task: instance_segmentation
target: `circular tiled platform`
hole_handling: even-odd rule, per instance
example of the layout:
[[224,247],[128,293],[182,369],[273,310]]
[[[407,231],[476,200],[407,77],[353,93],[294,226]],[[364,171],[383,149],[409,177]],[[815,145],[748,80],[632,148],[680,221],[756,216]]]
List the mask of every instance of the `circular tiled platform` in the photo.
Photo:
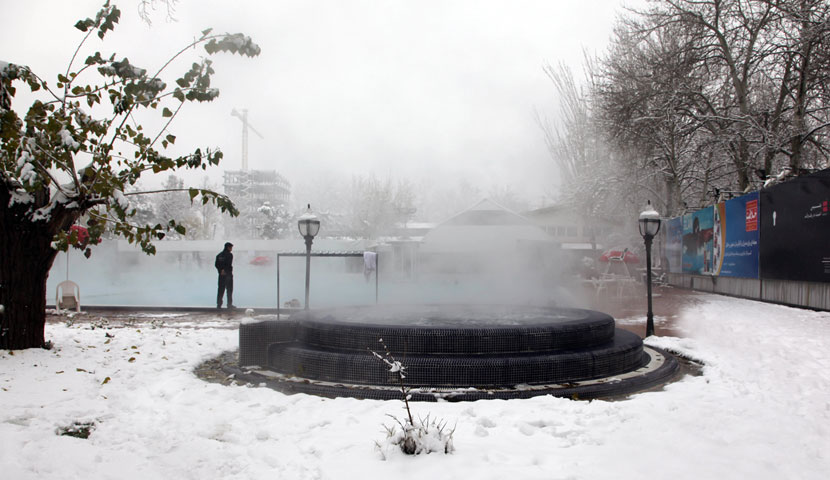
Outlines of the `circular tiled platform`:
[[400,398],[400,379],[373,352],[401,362],[406,367],[405,386],[413,389],[413,399],[428,400],[436,397],[462,399],[523,397],[544,394],[590,398],[649,388],[670,378],[677,369],[677,362],[670,355],[654,350],[644,350],[641,339],[635,334],[615,328],[613,318],[603,313],[588,310],[507,306],[385,306],[299,312],[288,319],[266,318],[240,325],[240,368],[235,373],[285,390],[332,396],[348,396],[364,398]]

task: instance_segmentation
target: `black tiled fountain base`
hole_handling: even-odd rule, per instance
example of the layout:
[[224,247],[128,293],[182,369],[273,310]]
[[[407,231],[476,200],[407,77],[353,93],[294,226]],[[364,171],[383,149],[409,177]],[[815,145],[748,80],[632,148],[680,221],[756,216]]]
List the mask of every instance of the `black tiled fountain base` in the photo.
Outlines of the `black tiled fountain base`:
[[[589,349],[525,354],[434,355],[420,352],[396,357],[405,367],[406,384],[413,386],[455,387],[459,386],[488,387],[522,384],[557,383],[604,377],[637,369],[648,359],[642,352],[642,340],[632,333],[620,330],[609,343]],[[375,385],[398,385],[398,375],[390,372],[390,367],[364,348],[363,352],[323,350],[312,348],[299,342],[271,344],[268,349],[267,366],[282,373],[315,380]]]
[[[408,388],[407,393],[410,401],[471,401],[493,399],[519,399],[547,395],[578,400],[585,400],[615,398],[657,388],[671,381],[678,376],[681,370],[677,358],[662,350],[647,346],[645,354],[648,358],[648,363],[642,367],[626,374],[581,382],[570,382],[561,384],[529,385],[517,385],[511,388]],[[242,368],[235,365],[226,364],[221,368],[238,381],[269,388],[289,394],[302,393],[331,398],[346,397],[361,399],[392,400],[402,400],[402,390],[398,387],[387,387],[316,381],[279,374],[270,370],[256,367]]]
[[[281,389],[330,396],[353,396],[363,398],[400,398],[399,377],[372,352],[384,356],[388,353],[405,366],[405,387],[416,388],[412,393],[414,399],[434,399],[437,395],[452,399],[508,398],[548,394],[593,398],[591,392],[613,391],[614,377],[624,375],[629,386],[653,382],[655,357],[645,352],[640,338],[632,333],[614,328],[614,319],[605,314],[587,310],[506,306],[409,306],[405,307],[353,307],[344,309],[299,312],[287,320],[264,318],[260,321],[243,323],[240,328],[239,374],[259,376],[266,383],[278,383]],[[664,376],[672,374],[678,367],[672,356],[657,355]],[[582,382],[587,382],[577,391],[567,390]],[[643,375],[631,374],[641,370]]]

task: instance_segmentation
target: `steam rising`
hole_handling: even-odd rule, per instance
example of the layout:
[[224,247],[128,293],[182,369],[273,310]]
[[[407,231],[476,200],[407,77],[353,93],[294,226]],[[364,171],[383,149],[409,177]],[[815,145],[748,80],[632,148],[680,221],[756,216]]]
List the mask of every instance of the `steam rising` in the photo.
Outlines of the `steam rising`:
[[[584,303],[570,287],[574,282],[559,268],[563,263],[552,251],[502,252],[494,256],[458,255],[455,262],[440,258],[422,262],[411,276],[395,270],[391,253],[380,253],[379,304],[508,304],[585,307]],[[214,306],[216,301],[217,274],[213,264],[214,257],[222,248],[222,241],[217,241],[213,250],[194,252],[161,252],[150,258],[137,250],[117,250],[115,242],[107,242],[96,248],[91,258],[87,259],[78,251],[69,252],[69,278],[80,285],[81,305]],[[354,258],[317,258],[312,258],[310,303],[313,309],[349,305],[369,305],[375,303],[375,278],[365,281],[360,261],[357,265]],[[277,262],[270,265],[254,265],[249,262],[256,256],[269,256],[276,260],[276,252],[246,251],[238,242],[234,252],[234,303],[241,307],[277,307]],[[303,257],[283,257],[280,261],[280,302],[304,298],[305,263]],[[58,283],[66,278],[66,253],[60,253],[47,281],[47,300],[51,303]]]

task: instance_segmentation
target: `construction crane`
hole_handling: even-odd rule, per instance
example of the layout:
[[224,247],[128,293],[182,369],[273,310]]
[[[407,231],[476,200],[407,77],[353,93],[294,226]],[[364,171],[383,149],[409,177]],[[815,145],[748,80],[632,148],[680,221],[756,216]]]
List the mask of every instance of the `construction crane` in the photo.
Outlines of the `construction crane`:
[[248,131],[250,130],[262,139],[265,137],[261,134],[248,123],[248,109],[243,109],[241,115],[236,109],[232,109],[231,115],[240,119],[243,125],[242,130],[242,146],[241,169],[243,171],[248,171]]

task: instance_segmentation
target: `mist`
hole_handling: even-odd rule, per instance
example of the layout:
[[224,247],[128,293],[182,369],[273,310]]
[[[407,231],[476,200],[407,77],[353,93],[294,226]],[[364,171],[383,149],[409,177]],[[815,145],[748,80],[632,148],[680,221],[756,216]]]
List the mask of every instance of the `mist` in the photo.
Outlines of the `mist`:
[[[200,264],[187,255],[163,254],[138,261],[107,260],[108,252],[97,252],[91,259],[85,259],[80,254],[70,257],[70,279],[79,285],[82,309],[86,306],[157,306],[212,307],[216,304],[217,273],[205,254]],[[377,303],[391,305],[445,304],[514,305],[585,307],[577,284],[569,284],[557,272],[507,269],[475,272],[424,272],[413,278],[403,278],[393,272],[380,271]],[[313,258],[311,270],[310,308],[323,308],[375,304],[375,279],[366,282],[362,271],[349,271],[345,259]],[[277,266],[255,266],[242,262],[237,254],[234,264],[234,304],[241,308],[277,308]],[[300,257],[287,257],[280,260],[280,304],[296,299],[302,304],[304,297],[304,260]],[[48,303],[53,305],[57,284],[66,279],[65,256],[60,254],[47,283]]]
[[[478,230],[454,230],[451,225],[439,225],[421,241],[404,243],[410,250],[398,250],[388,244],[368,241],[318,238],[311,252],[360,252],[372,249],[378,252],[379,277],[375,274],[365,277],[362,257],[311,257],[310,308],[381,304],[395,305],[450,304],[521,305],[578,307],[587,305],[583,285],[576,275],[580,258],[569,254],[547,238],[545,233],[533,225],[525,225],[523,233],[516,233],[513,227],[485,226]],[[217,276],[214,260],[225,240],[157,242],[158,254],[149,257],[124,241],[109,240],[96,247],[88,260],[76,249],[58,255],[47,282],[47,295],[54,295],[58,283],[68,278],[80,286],[81,305],[100,305],[212,307],[216,302]],[[302,238],[268,241],[262,240],[234,241],[234,304],[241,308],[273,308],[295,299],[301,303],[304,298],[305,266],[304,257],[288,256],[278,258],[279,253],[305,251]],[[279,302],[277,279],[279,267]]]
[[[250,135],[247,147],[250,170],[275,170],[292,185],[289,208],[293,213],[309,203],[321,211],[341,214],[350,179],[371,176],[411,184],[416,212],[407,220],[439,224],[483,198],[491,198],[517,212],[550,204],[558,193],[559,176],[534,113],[558,111],[556,93],[544,71],[544,65],[564,63],[579,72],[585,58],[605,50],[622,0],[594,0],[560,3],[538,0],[517,3],[500,0],[469,2],[258,1],[244,2],[178,0],[171,20],[163,8],[151,13],[152,25],[141,20],[130,2],[117,2],[123,13],[118,27],[101,42],[95,37],[79,58],[94,51],[128,57],[133,64],[153,71],[206,28],[250,35],[263,51],[255,60],[217,56],[212,84],[222,92],[213,103],[187,105],[167,131],[178,138],[166,155],[185,155],[197,147],[219,148],[225,153],[221,165],[204,170],[176,172],[186,186],[221,185],[224,172],[242,168],[242,123],[230,112],[248,109],[248,121],[262,136]],[[79,283],[84,304],[214,305],[216,277],[211,263],[226,239],[218,227],[212,247],[173,253],[161,246],[155,258],[105,241],[88,260],[71,252],[69,278]],[[489,267],[469,269],[470,257],[459,254],[460,266],[452,271],[421,257],[414,273],[381,270],[380,299],[396,303],[436,302],[565,303],[570,295],[559,292],[571,262],[557,261],[555,246],[541,261],[515,255],[516,246],[496,250],[476,261]],[[0,32],[4,61],[30,66],[40,77],[51,79],[65,70],[82,35],[73,26],[76,20],[95,15],[101,0],[46,1],[4,4],[4,15],[11,19]],[[314,306],[372,303],[375,294],[358,273],[332,260],[313,259],[312,297]],[[247,263],[252,256],[275,256],[281,247],[237,249],[235,303],[253,307],[276,306],[276,265],[257,266]],[[303,297],[302,262],[286,259],[280,273],[281,301]],[[47,286],[50,292],[67,276],[65,254],[58,255]],[[12,106],[22,117],[36,95],[20,88]],[[165,127],[164,119],[137,119],[151,136]],[[171,80],[190,66],[191,56],[169,66]],[[168,179],[142,175],[141,186],[152,190]],[[383,243],[376,237],[368,237],[361,249]],[[303,249],[299,239],[289,250]],[[89,160],[78,156],[78,168]]]
[[[173,20],[167,18],[163,7],[151,12],[151,26],[140,19],[132,1],[117,2],[123,13],[119,26],[103,42],[91,41],[90,48],[129,57],[133,63],[153,70],[205,28],[249,34],[262,48],[262,54],[253,60],[223,56],[216,59],[214,85],[222,92],[215,102],[183,109],[168,130],[178,137],[169,154],[186,154],[194,147],[220,148],[226,155],[221,165],[204,172],[180,172],[188,185],[199,185],[206,173],[218,184],[224,171],[241,169],[241,121],[231,116],[231,110],[249,109],[249,121],[264,137],[249,136],[249,168],[278,171],[297,187],[293,201],[299,205],[314,201],[305,197],[305,185],[330,173],[343,177],[372,174],[408,180],[416,184],[431,182],[450,186],[464,181],[486,193],[508,185],[532,204],[555,188],[558,177],[533,114],[536,110],[556,111],[556,93],[543,71],[544,64],[563,62],[580,71],[584,56],[602,52],[609,38],[621,0],[588,0],[580,3],[482,1],[466,2],[259,1],[244,2],[178,0]],[[3,15],[20,21],[6,22],[0,34],[3,61],[28,65],[46,79],[64,72],[81,34],[72,26],[77,19],[93,16],[103,2],[96,0],[70,2],[47,0],[39,2],[8,2]],[[21,88],[13,108],[23,113],[31,97]],[[190,58],[170,67],[173,74],[189,67]],[[151,133],[165,124],[148,120],[145,124]]]

